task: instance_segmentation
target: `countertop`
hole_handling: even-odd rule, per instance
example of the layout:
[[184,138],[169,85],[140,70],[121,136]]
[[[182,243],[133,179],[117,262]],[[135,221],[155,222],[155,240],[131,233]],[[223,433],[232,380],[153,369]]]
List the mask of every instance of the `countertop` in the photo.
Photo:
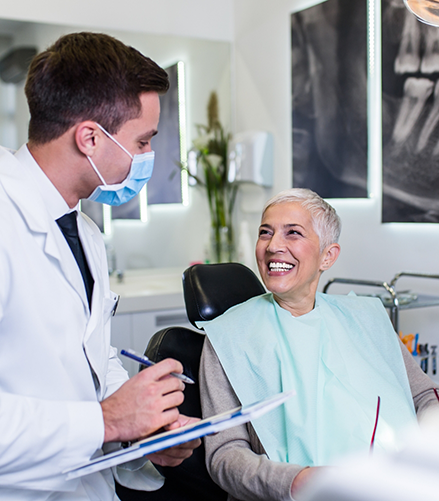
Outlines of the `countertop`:
[[146,269],[125,270],[122,281],[120,281],[116,275],[110,275],[110,286],[111,290],[120,295],[120,299],[117,311],[118,314],[160,310],[165,309],[175,309],[184,308],[184,304],[182,282],[182,274],[185,269],[175,268],[150,268]]

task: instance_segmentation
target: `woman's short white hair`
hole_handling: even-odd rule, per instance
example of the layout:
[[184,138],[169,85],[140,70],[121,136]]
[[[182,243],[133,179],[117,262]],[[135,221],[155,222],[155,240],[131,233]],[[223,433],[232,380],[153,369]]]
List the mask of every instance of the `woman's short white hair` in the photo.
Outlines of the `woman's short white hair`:
[[319,238],[321,252],[329,245],[333,243],[337,243],[341,232],[341,221],[334,208],[330,205],[317,194],[309,189],[299,188],[292,188],[281,192],[269,200],[264,206],[262,215],[264,215],[267,209],[272,206],[287,203],[300,203],[302,207],[310,213],[312,219],[314,230]]

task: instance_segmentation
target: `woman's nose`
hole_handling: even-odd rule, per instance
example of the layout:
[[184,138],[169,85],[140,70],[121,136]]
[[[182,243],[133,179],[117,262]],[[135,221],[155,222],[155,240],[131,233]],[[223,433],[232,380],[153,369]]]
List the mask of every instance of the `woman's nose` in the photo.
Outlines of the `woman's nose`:
[[274,234],[271,238],[269,242],[266,251],[272,253],[283,252],[285,249],[285,244],[284,240],[280,235]]

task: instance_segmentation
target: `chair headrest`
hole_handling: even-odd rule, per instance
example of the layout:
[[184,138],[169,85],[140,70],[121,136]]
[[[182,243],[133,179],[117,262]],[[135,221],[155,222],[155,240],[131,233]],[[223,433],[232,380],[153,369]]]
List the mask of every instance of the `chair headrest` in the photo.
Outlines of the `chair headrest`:
[[255,296],[260,295],[266,292],[262,284],[252,270],[239,263],[223,263],[219,264],[195,264],[183,272],[183,284],[184,296],[188,318],[191,323],[196,326],[195,322],[211,320],[222,314],[233,306],[242,303]]

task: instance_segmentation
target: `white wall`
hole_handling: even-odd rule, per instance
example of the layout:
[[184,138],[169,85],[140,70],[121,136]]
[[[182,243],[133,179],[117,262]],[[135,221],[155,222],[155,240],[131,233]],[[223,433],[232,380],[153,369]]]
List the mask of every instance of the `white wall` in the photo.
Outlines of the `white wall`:
[[98,26],[104,29],[136,31],[148,33],[167,34],[192,37],[213,40],[231,41],[233,37],[233,0],[129,0],[117,2],[109,2],[105,0],[76,0],[72,2],[61,2],[57,0],[18,0],[2,2],[0,6],[0,18],[47,23],[77,25],[92,27]]
[[[272,194],[291,186],[292,177],[290,41],[290,13],[320,2],[300,0],[277,0],[269,3],[264,0],[235,0],[235,63],[236,93],[235,122],[237,131],[253,128],[269,130],[275,135],[275,179]],[[337,264],[322,277],[322,285],[333,276],[388,281],[399,271],[411,271],[426,272],[439,274],[439,226],[434,224],[381,224],[381,208],[380,91],[380,48],[377,44],[375,55],[376,62],[375,76],[370,88],[371,104],[374,121],[370,126],[371,133],[370,184],[372,195],[369,199],[353,200],[330,200],[344,221],[341,240],[342,252]],[[404,333],[413,329],[428,339],[439,341],[439,308],[431,308],[410,312],[403,312],[401,316]],[[416,287],[439,295],[439,280],[418,280],[414,283],[407,279],[401,279],[401,287],[406,288]],[[256,236],[259,214],[244,214],[249,221]],[[375,4],[375,15],[379,21],[379,6]],[[333,292],[342,291],[334,285]],[[380,31],[377,25],[376,34]]]

